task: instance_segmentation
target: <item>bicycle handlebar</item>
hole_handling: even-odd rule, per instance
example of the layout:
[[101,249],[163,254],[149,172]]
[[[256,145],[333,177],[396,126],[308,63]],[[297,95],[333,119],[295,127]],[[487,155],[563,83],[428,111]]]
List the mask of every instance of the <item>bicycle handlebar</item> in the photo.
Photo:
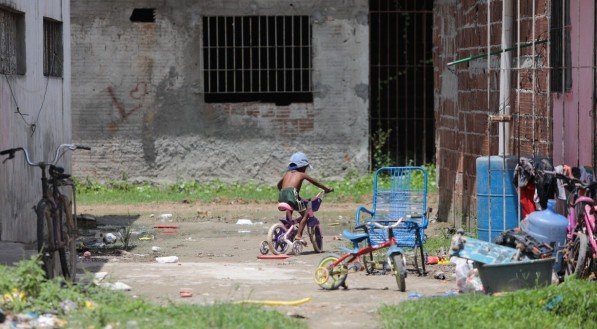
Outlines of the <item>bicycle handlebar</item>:
[[10,159],[14,158],[15,153],[19,151],[23,151],[25,155],[25,160],[27,164],[31,166],[50,165],[55,165],[62,156],[64,154],[62,150],[67,149],[73,151],[78,149],[91,150],[91,148],[87,146],[75,144],[62,144],[57,147],[53,161],[47,163],[42,161],[35,163],[30,159],[29,152],[25,148],[21,147],[4,150],[0,151],[0,155],[4,155],[8,154],[9,156],[4,161],[4,162]]
[[0,155],[13,154],[17,151],[21,149],[17,148],[12,148],[14,149],[9,149],[1,151],[0,150]]
[[557,178],[566,181],[566,183],[572,183],[579,187],[584,188],[588,188],[589,184],[584,183],[579,179],[575,177],[571,177],[554,171],[542,170],[537,169],[538,172],[545,174],[553,175]]
[[391,229],[396,227],[403,222],[406,217],[410,217],[411,216],[407,216],[403,217],[402,217],[397,221],[393,224],[389,225],[383,225],[377,222],[370,222],[371,225],[382,229]]

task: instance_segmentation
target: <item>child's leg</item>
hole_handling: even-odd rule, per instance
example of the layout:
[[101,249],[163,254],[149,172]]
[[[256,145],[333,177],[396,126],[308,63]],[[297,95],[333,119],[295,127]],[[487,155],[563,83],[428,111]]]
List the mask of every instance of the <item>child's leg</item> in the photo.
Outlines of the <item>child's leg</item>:
[[302,218],[300,221],[298,229],[298,232],[295,238],[295,239],[299,240],[302,239],[302,234],[305,226],[307,222],[307,211],[300,212],[301,216],[302,214]]

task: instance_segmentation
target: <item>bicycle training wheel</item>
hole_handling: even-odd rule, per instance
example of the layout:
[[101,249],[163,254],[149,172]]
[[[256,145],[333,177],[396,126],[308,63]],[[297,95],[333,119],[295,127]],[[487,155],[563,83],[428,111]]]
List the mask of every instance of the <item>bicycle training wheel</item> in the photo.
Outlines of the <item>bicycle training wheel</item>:
[[278,223],[271,226],[268,232],[268,238],[267,240],[269,244],[269,248],[272,252],[272,253],[276,255],[281,254],[285,254],[289,251],[291,247],[291,243],[287,243],[289,242],[283,238],[287,231],[285,227],[282,223]]
[[573,240],[569,242],[565,260],[566,264],[566,275],[575,274],[577,278],[585,278],[589,276],[591,270],[590,267],[589,243],[586,235],[581,232],[577,232]]
[[334,290],[344,285],[347,277],[348,271],[346,265],[342,263],[337,265],[333,268],[330,268],[332,264],[340,258],[336,255],[330,255],[323,258],[320,262],[315,272],[315,280],[318,285],[322,288],[326,290]]
[[404,292],[406,289],[405,280],[406,276],[406,272],[403,255],[399,254],[395,254],[391,256],[392,267],[392,271],[396,279],[399,291]]
[[45,272],[48,279],[54,278],[57,272],[57,267],[55,247],[53,241],[54,237],[52,221],[51,205],[46,201],[40,201],[36,207],[37,221],[37,249],[41,256],[43,264],[43,269]]
[[308,227],[308,232],[310,240],[313,246],[314,252],[319,253],[323,252],[323,238],[320,226],[318,225],[317,225],[313,227]]

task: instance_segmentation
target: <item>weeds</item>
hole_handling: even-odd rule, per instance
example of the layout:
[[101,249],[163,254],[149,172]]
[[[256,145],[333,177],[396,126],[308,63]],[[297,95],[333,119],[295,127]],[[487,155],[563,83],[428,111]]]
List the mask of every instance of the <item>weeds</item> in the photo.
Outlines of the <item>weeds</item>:
[[[181,182],[169,185],[157,185],[149,183],[134,183],[126,181],[110,181],[103,183],[86,179],[77,179],[77,200],[82,203],[89,204],[112,203],[127,204],[157,202],[192,202],[196,201],[209,202],[224,202],[228,201],[247,202],[270,202],[277,199],[277,186],[253,182],[235,183],[226,183],[218,180],[202,182],[195,181]],[[334,192],[327,197],[330,201],[361,202],[370,200],[373,189],[373,174],[361,175],[351,174],[342,180],[332,181],[326,181],[325,184],[334,188]],[[428,173],[428,192],[436,191],[435,176],[435,165],[431,164],[425,166]],[[311,184],[304,184],[300,194],[306,197],[314,196],[319,190]],[[423,187],[424,181],[422,174],[417,174],[413,179],[413,183],[419,187]]]
[[179,328],[302,328],[307,327],[303,321],[286,317],[278,312],[265,310],[255,306],[220,304],[205,306],[178,304],[157,305],[140,298],[133,298],[123,293],[91,285],[80,284],[73,286],[58,280],[45,280],[38,257],[19,262],[15,267],[0,266],[0,306],[7,314],[31,312],[38,313],[52,313],[65,320],[67,328],[122,328],[126,327],[151,328],[162,328],[166,327]]
[[589,281],[571,279],[562,284],[535,290],[521,290],[500,296],[492,296],[472,294],[446,298],[424,298],[419,300],[405,302],[395,306],[385,306],[380,309],[381,320],[384,328],[587,328],[594,327],[597,322],[597,315],[594,311],[597,307],[597,285]]
[[388,166],[392,166],[393,160],[391,154],[387,149],[386,146],[392,130],[391,129],[385,130],[378,128],[373,134],[371,138],[372,139],[373,155],[373,165],[375,169],[377,169]]

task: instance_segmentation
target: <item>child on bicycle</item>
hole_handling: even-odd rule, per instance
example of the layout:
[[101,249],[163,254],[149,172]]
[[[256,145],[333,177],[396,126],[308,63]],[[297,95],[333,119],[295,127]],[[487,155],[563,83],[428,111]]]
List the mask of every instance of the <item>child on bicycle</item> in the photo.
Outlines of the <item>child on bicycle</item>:
[[300,221],[297,234],[294,240],[302,240],[302,234],[307,221],[306,218],[307,214],[304,202],[303,203],[299,193],[303,182],[305,180],[322,189],[326,193],[333,191],[333,188],[329,188],[319,182],[313,178],[306,174],[307,167],[312,168],[305,153],[297,152],[291,156],[287,171],[280,180],[277,185],[279,192],[278,202],[285,202],[292,206],[294,210],[298,211],[302,217]]

